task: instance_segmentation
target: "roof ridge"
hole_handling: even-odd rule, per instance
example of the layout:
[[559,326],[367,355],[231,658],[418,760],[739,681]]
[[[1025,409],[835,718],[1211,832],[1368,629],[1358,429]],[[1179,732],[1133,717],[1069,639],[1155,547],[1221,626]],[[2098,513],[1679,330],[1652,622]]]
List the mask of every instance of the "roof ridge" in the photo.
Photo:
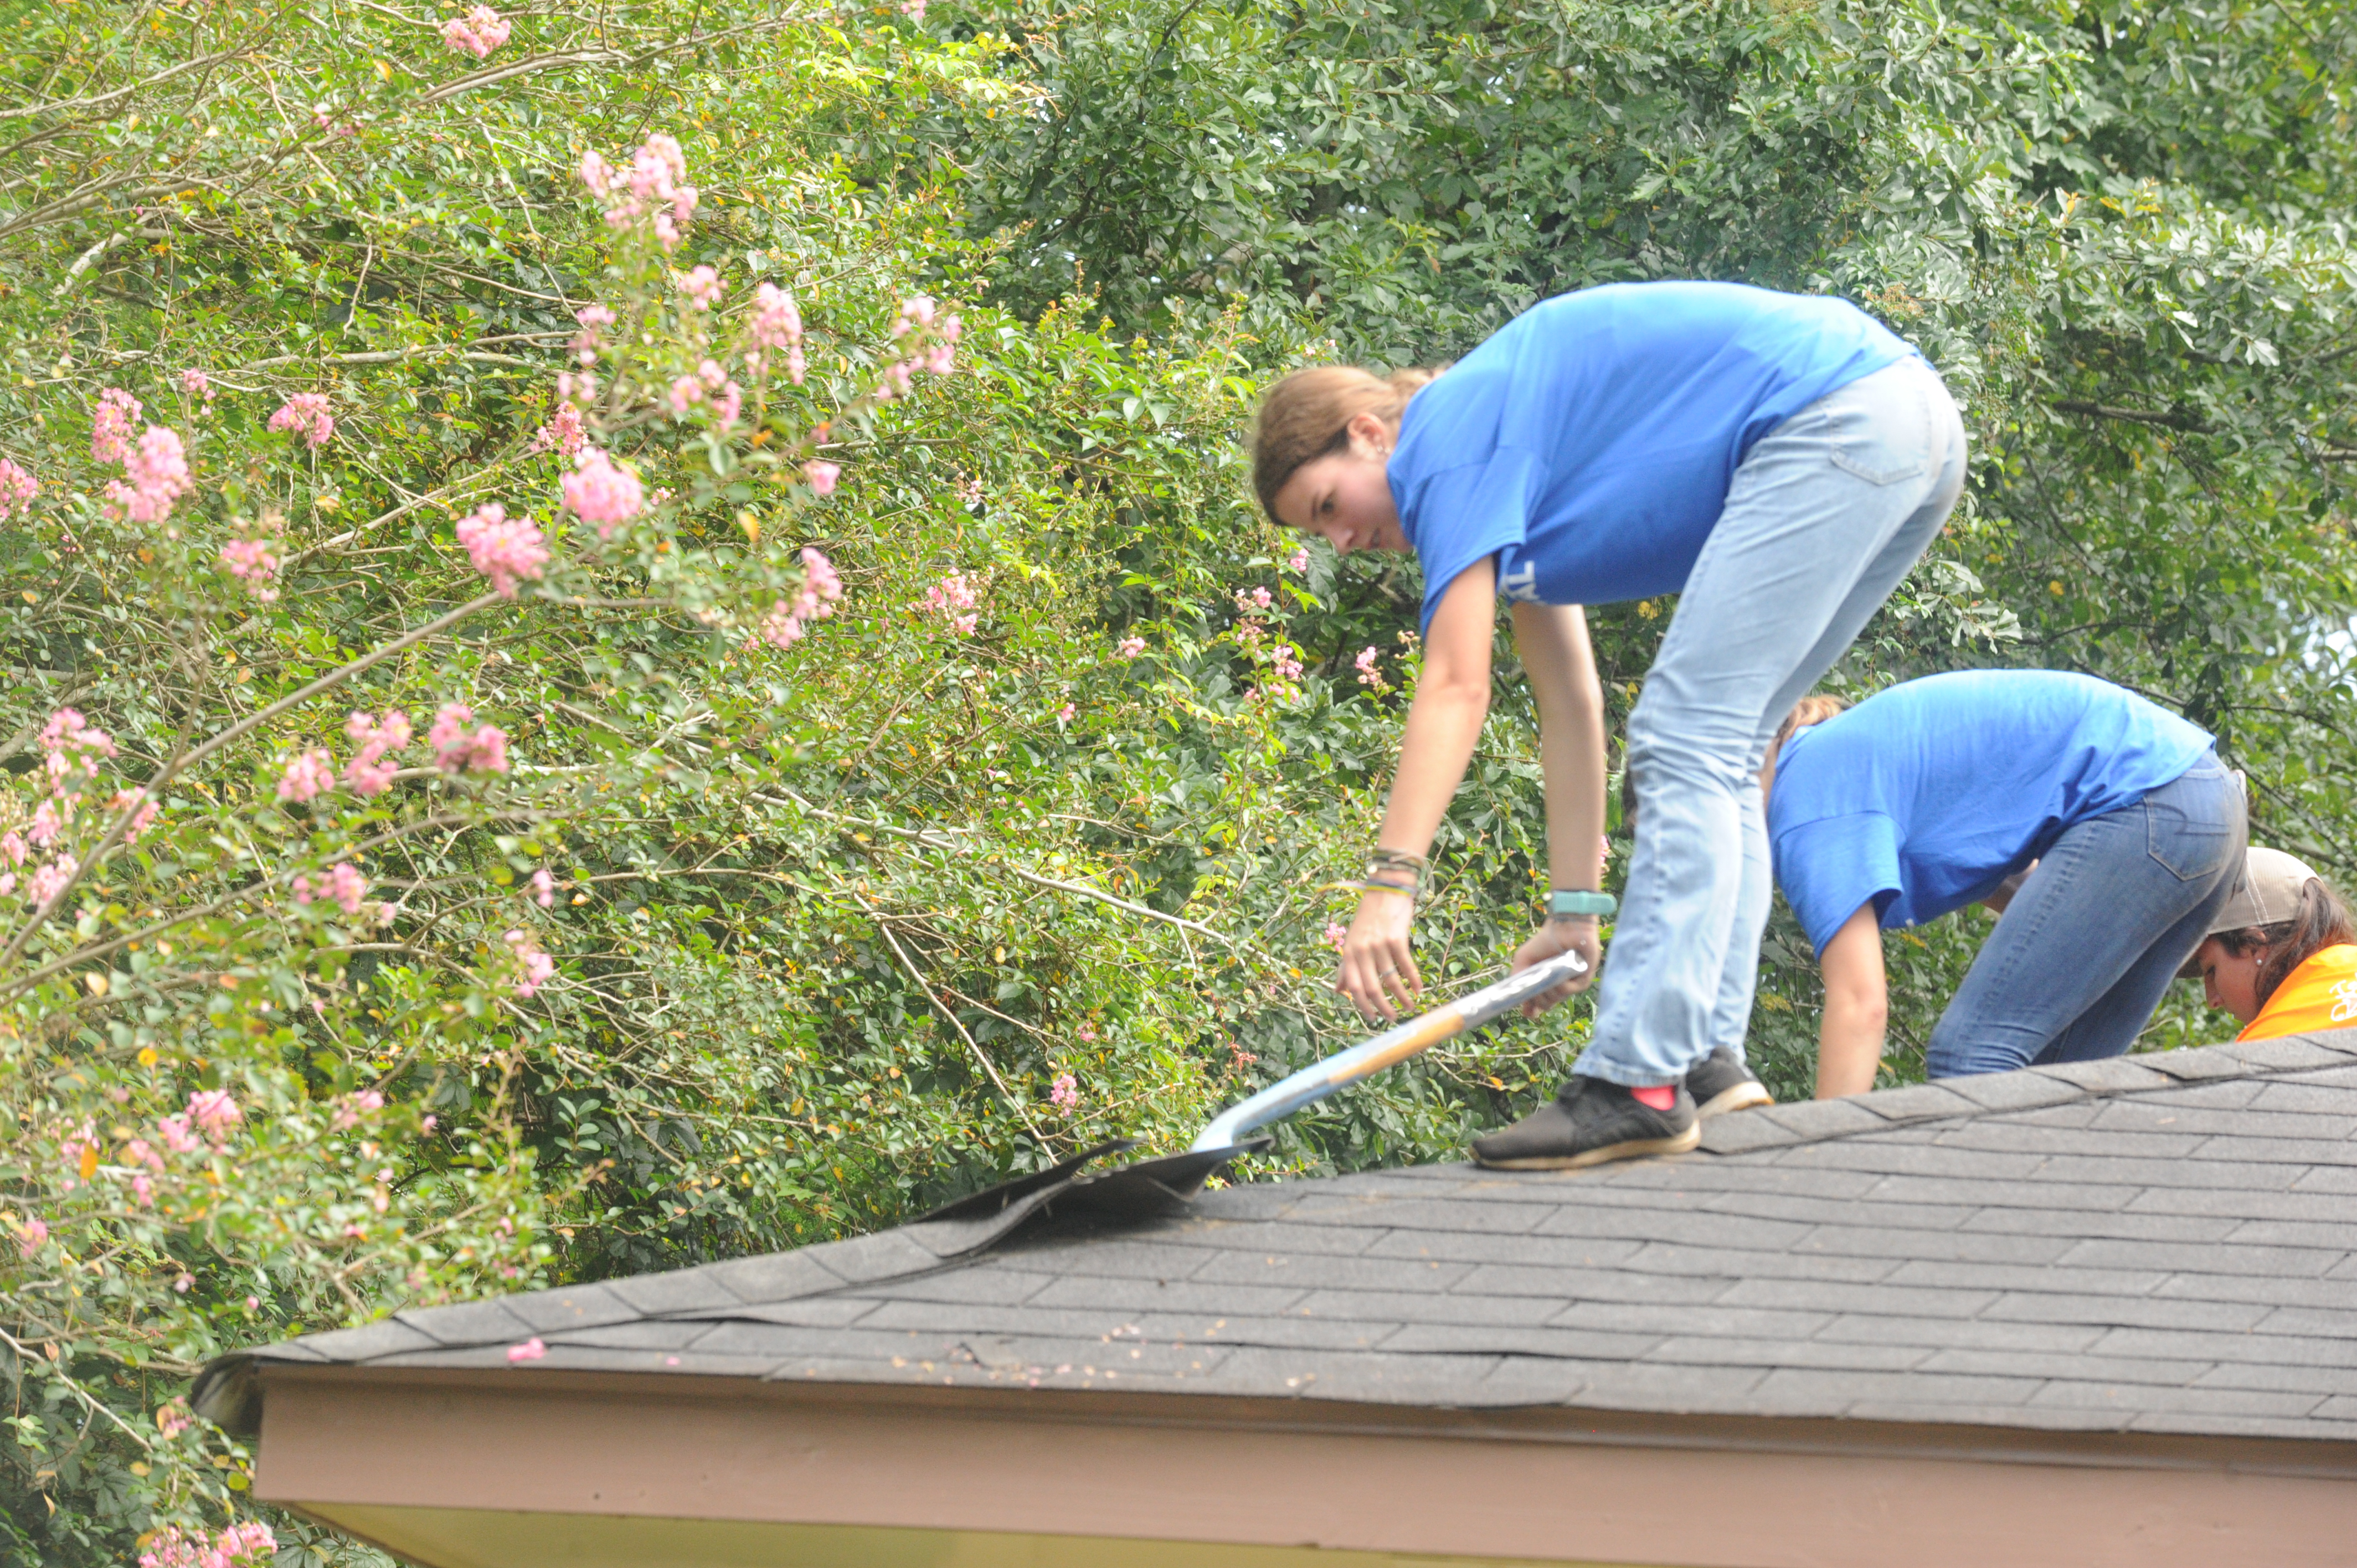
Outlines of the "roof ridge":
[[1741,1155],[1760,1149],[1834,1141],[1886,1131],[1896,1126],[1967,1118],[2170,1090],[2189,1083],[2302,1073],[2357,1063],[2357,1028],[2025,1068],[2006,1072],[1932,1080],[1852,1096],[1769,1106],[1725,1113],[1704,1122],[1700,1151],[1714,1155]]

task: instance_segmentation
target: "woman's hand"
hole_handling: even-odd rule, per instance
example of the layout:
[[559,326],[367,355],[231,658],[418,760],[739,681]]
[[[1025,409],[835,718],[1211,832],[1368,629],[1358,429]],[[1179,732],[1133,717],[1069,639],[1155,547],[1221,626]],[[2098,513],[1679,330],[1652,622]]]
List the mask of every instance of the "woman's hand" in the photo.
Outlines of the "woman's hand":
[[1403,892],[1365,892],[1342,947],[1335,989],[1350,999],[1368,1022],[1396,1020],[1399,1007],[1407,1005],[1423,988],[1411,952],[1413,898]]
[[1599,924],[1593,917],[1546,920],[1515,953],[1509,973],[1518,972],[1566,952],[1578,952],[1587,964],[1586,975],[1557,986],[1523,1004],[1522,1013],[1527,1018],[1536,1018],[1559,1003],[1587,988],[1594,981],[1602,958]]

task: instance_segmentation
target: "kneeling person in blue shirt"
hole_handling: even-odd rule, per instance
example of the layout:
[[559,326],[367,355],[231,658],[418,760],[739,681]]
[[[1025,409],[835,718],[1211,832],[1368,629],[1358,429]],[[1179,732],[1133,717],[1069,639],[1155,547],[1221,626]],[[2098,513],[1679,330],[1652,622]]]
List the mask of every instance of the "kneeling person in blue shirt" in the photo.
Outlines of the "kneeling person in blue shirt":
[[1882,1050],[1886,996],[1880,929],[1920,924],[1986,898],[2033,863],[1932,1036],[1926,1070],[1934,1079],[2122,1054],[2130,1046],[2231,894],[2244,859],[2246,828],[2241,788],[2216,757],[2209,734],[2137,695],[2089,676],[2047,671],[1978,671],[1939,675],[1897,685],[1846,711],[1830,699],[1810,698],[1794,710],[1770,750],[1762,778],[1777,880],[1821,958],[1826,991],[1818,1074],[1820,1098],[1870,1090]]

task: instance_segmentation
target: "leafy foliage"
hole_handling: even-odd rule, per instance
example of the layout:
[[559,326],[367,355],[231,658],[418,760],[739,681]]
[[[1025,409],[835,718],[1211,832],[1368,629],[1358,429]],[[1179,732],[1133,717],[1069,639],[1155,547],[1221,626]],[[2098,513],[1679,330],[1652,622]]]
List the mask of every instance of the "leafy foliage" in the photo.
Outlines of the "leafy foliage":
[[[882,1225],[1114,1132],[1176,1145],[1221,1103],[1356,1036],[1325,982],[1321,932],[1346,908],[1415,672],[1413,568],[1297,551],[1247,504],[1233,441],[1260,378],[1311,355],[1445,359],[1536,297],[1607,278],[1705,274],[1851,294],[1927,348],[1967,401],[1979,460],[1967,508],[1836,675],[1852,689],[1975,661],[2080,667],[2152,693],[2214,729],[2255,785],[2260,834],[2348,874],[2352,460],[2349,14],[2325,2],[2137,13],[1971,5],[1222,6],[1123,0],[1085,7],[820,13],[647,4],[515,16],[486,52],[425,15],[340,0],[11,6],[0,190],[0,449],[39,489],[1,487],[4,822],[27,853],[0,906],[0,1167],[16,1247],[0,1242],[0,1342],[16,1394],[0,1528],[15,1562],[162,1557],[230,1523],[246,1456],[174,1402],[194,1364],[225,1348],[455,1296],[781,1247]],[[1265,1171],[1442,1157],[1550,1090],[1585,1035],[1585,1004],[1457,1045],[1288,1123]],[[1502,643],[1499,698],[1420,926],[1426,978],[1454,989],[1499,972],[1542,875],[1534,717]],[[1774,929],[1754,1038],[1779,1094],[1806,1092],[1816,993],[1803,942]],[[1898,1078],[1979,940],[1972,915],[1892,939]],[[665,134],[700,198],[667,245],[652,202],[584,185],[585,153],[621,164]],[[1625,713],[1674,604],[1651,600],[1594,616],[1615,715]],[[181,436],[188,476],[91,455],[109,388]],[[281,1522],[279,1563],[367,1555]],[[2155,1040],[2211,1036],[2197,996],[2171,1002]],[[807,373],[794,373],[766,283],[794,296]],[[597,489],[569,461],[575,429],[619,464]],[[393,709],[420,731],[458,703],[440,744],[384,739]]]

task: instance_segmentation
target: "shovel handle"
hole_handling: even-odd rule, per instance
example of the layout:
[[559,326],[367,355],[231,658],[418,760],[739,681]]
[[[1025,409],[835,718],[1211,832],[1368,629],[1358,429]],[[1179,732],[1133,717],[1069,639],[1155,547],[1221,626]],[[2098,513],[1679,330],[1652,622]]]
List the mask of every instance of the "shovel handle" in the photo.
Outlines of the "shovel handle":
[[1224,1112],[1208,1124],[1190,1147],[1197,1152],[1232,1147],[1246,1133],[1491,1020],[1529,999],[1588,972],[1583,957],[1567,951],[1399,1025],[1293,1074]]

